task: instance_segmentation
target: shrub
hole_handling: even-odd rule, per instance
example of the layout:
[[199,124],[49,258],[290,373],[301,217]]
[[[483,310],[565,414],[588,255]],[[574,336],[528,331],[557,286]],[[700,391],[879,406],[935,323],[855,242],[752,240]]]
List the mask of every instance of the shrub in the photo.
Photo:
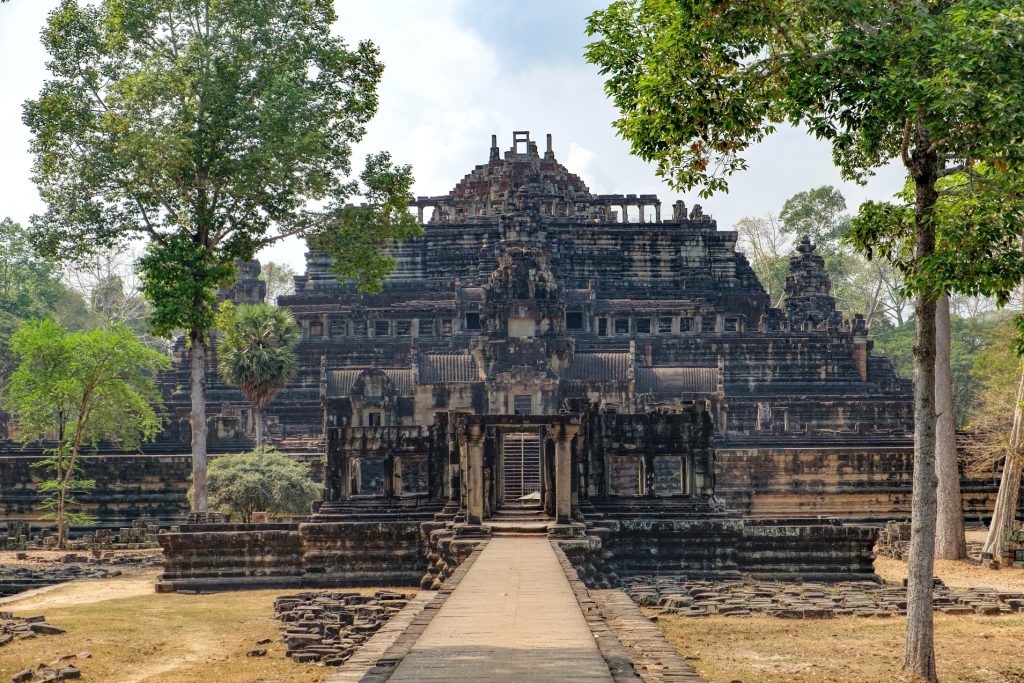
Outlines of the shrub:
[[306,466],[292,460],[272,447],[262,447],[246,453],[223,456],[213,459],[209,466],[208,481],[210,506],[222,512],[230,514],[243,523],[250,522],[254,512],[266,512],[275,517],[287,515],[308,513],[311,504],[319,495],[321,486],[310,479]]

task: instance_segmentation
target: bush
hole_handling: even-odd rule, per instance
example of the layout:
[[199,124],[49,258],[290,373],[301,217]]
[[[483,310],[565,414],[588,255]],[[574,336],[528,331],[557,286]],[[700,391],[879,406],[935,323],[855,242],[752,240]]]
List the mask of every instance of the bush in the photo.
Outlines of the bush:
[[209,501],[210,507],[231,515],[243,523],[249,523],[254,512],[266,512],[275,517],[284,515],[305,514],[309,512],[311,503],[319,496],[321,486],[310,479],[307,468],[271,447],[264,447],[245,453],[223,456],[211,460],[208,472]]

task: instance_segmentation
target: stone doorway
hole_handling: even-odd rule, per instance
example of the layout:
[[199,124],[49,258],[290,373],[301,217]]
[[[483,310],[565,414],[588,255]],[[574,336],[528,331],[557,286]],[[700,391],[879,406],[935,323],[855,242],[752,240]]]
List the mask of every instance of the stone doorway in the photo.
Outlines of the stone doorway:
[[502,471],[502,501],[507,504],[519,504],[519,499],[530,494],[539,494],[535,504],[540,504],[541,482],[541,435],[537,432],[508,431],[502,433],[501,447],[503,464]]

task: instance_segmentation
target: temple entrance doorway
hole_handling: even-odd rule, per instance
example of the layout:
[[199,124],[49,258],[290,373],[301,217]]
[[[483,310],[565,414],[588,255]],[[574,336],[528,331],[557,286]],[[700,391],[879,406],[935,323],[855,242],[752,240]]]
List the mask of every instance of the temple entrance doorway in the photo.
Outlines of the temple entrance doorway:
[[541,437],[539,432],[508,431],[502,433],[501,447],[503,464],[502,469],[502,500],[504,504],[523,505],[540,504],[542,482],[541,467]]

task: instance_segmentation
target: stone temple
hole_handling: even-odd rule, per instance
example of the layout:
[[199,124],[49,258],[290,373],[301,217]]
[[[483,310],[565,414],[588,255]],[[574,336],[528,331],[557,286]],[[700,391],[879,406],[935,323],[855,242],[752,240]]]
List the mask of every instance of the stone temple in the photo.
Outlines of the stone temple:
[[[589,584],[610,584],[625,574],[681,570],[700,575],[836,579],[870,575],[875,531],[823,517],[870,520],[904,513],[912,417],[910,387],[885,359],[872,354],[863,319],[842,320],[815,247],[805,239],[795,248],[782,305],[775,309],[736,243],[736,232],[720,230],[699,205],[663,207],[654,195],[597,195],[555,159],[550,134],[543,155],[527,131],[518,131],[504,153],[493,136],[488,162],[473,169],[446,195],[414,200],[425,234],[395,248],[396,267],[380,294],[366,295],[336,280],[324,255],[312,253],[292,295],[280,299],[302,325],[301,374],[269,407],[269,434],[285,448],[324,452],[324,499],[303,523],[251,525],[191,524],[161,538],[168,557],[165,588],[440,582],[481,539],[495,533],[539,533],[558,540]],[[214,447],[230,448],[251,438],[248,408],[236,391],[212,382],[209,395]],[[183,362],[166,380],[173,423],[164,440],[187,443],[187,376]],[[239,284],[226,295],[243,302],[264,296],[255,264],[243,266]]]

